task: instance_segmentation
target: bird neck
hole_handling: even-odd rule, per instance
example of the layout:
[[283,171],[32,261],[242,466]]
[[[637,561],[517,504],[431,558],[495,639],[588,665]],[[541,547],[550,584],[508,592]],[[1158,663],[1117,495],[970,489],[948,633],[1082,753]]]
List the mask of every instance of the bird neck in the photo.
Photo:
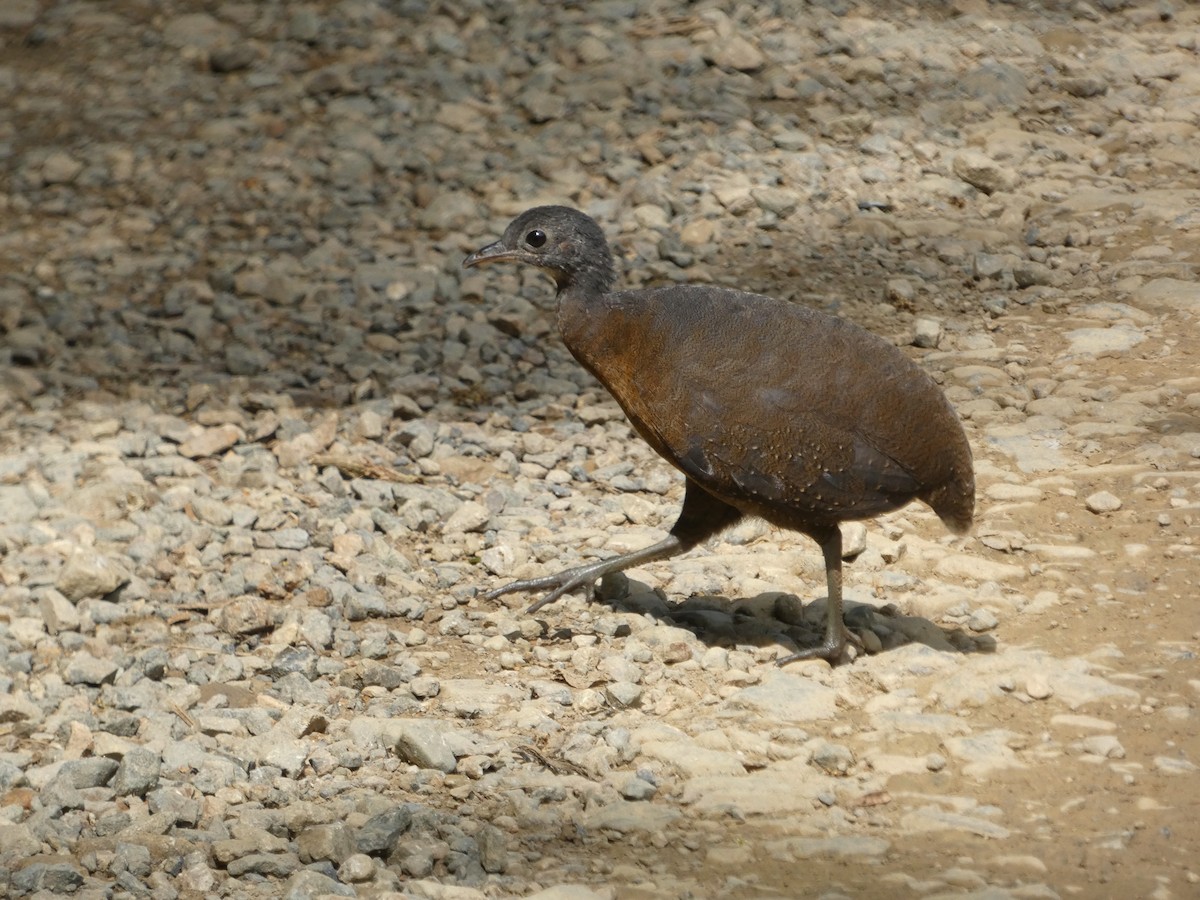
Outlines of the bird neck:
[[610,291],[615,281],[615,272],[613,259],[610,250],[605,246],[584,254],[570,269],[555,270],[550,271],[556,282],[560,296],[569,292],[580,299],[594,298],[604,295]]

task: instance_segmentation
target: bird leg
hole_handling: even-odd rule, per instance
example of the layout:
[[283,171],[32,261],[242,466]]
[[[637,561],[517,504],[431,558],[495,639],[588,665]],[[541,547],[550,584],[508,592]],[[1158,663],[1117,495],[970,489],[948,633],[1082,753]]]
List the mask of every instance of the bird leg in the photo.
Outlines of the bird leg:
[[508,593],[554,587],[551,592],[528,609],[527,613],[534,613],[576,588],[583,587],[589,603],[594,599],[596,582],[605,575],[643,564],[671,557],[688,550],[737,521],[743,515],[740,511],[704,491],[689,478],[686,483],[682,509],[668,536],[651,546],[619,556],[564,570],[555,574],[514,582],[485,593],[484,599],[491,600]]
[[859,642],[845,627],[843,619],[842,580],[842,535],[836,524],[831,530],[823,535],[814,535],[820,545],[824,559],[827,582],[827,619],[824,639],[818,646],[804,649],[776,661],[779,666],[795,661],[822,658],[835,665],[841,659],[848,641]]
[[596,583],[605,575],[676,555],[686,549],[679,537],[672,535],[646,548],[615,557],[568,569],[546,576],[513,582],[485,593],[484,599],[491,600],[508,593],[520,591],[537,590],[553,587],[551,592],[528,608],[527,612],[531,614],[552,603],[565,594],[579,587],[584,587],[586,599],[590,602],[594,599]]

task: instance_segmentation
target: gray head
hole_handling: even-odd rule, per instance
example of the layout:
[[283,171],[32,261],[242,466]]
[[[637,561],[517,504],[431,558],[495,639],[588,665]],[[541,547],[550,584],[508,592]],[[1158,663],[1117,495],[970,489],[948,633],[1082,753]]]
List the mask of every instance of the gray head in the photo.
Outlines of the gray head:
[[615,278],[612,256],[602,231],[594,220],[580,211],[564,206],[541,206],[525,211],[509,224],[501,239],[470,254],[462,264],[467,268],[501,261],[524,263],[541,268],[553,277],[560,292],[571,287],[601,294],[609,290]]

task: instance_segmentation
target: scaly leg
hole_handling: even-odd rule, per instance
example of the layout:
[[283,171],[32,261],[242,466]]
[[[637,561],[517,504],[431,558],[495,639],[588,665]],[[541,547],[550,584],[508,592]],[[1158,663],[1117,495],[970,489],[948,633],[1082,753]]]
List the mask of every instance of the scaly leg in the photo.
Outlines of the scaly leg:
[[776,661],[780,665],[800,660],[823,658],[836,665],[841,659],[848,641],[858,642],[846,629],[843,620],[842,581],[842,541],[840,529],[835,525],[830,532],[813,536],[818,540],[823,554],[827,581],[827,619],[824,639],[820,645],[802,650]]
[[531,614],[552,603],[565,594],[579,587],[584,587],[586,599],[591,603],[594,599],[596,584],[603,576],[642,564],[670,557],[679,553],[685,549],[681,540],[672,534],[668,537],[642,550],[568,569],[546,576],[513,582],[485,593],[483,599],[490,600],[511,592],[537,590],[553,587],[551,592],[528,608],[527,612]]
[[528,612],[533,613],[555,601],[568,592],[583,586],[589,603],[594,599],[596,582],[605,575],[673,556],[686,551],[736,522],[743,515],[740,511],[704,491],[689,478],[686,484],[684,502],[678,518],[666,538],[644,549],[565,570],[551,575],[514,582],[487,592],[482,596],[488,601],[511,592],[554,588],[549,594],[528,608]]

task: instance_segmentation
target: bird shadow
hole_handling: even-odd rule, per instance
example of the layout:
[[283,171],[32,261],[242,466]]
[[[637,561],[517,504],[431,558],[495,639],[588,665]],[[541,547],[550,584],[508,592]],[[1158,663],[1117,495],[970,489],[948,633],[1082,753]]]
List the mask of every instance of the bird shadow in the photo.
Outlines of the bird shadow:
[[[685,629],[711,647],[746,648],[778,647],[780,659],[821,643],[826,617],[826,597],[822,597],[805,604],[795,594],[770,590],[748,598],[732,598],[711,594],[696,594],[676,603],[668,600],[664,591],[618,573],[605,577],[596,589],[595,602],[619,611],[648,616],[662,624]],[[866,655],[878,655],[915,642],[939,651],[966,654],[997,652],[997,642],[991,634],[972,634],[961,628],[940,626],[925,617],[902,614],[893,603],[879,607],[851,600],[844,600],[844,618],[847,629],[858,638]],[[568,641],[583,631],[568,624],[549,630],[546,636],[550,641]],[[613,634],[618,638],[632,635],[631,626],[622,623]]]

